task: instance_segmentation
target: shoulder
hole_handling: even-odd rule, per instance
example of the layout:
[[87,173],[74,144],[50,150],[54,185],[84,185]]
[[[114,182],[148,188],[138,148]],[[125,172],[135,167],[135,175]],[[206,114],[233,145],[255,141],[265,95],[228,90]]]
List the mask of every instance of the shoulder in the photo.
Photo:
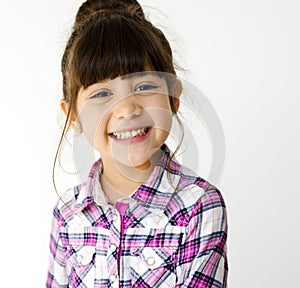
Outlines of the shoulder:
[[[54,215],[61,218],[65,221],[70,220],[74,215],[81,211],[85,208],[90,204],[94,202],[95,189],[99,190],[100,188],[97,179],[99,179],[99,175],[102,171],[102,160],[100,157],[92,166],[89,173],[88,178],[84,182],[73,187],[69,189],[61,196],[60,196],[54,209]],[[105,197],[102,197],[102,201]]]
[[197,201],[206,196],[210,198],[217,198],[221,201],[224,201],[220,191],[216,186],[212,184],[207,180],[201,177],[196,173],[190,169],[186,167],[182,166],[182,168],[180,172],[180,179],[179,183],[177,187],[177,193],[183,196],[187,194],[188,198],[192,196],[193,200]]
[[178,175],[180,179],[172,199],[169,204],[174,206],[174,203],[176,203],[177,211],[172,210],[174,216],[174,212],[182,216],[184,210],[184,215],[185,221],[189,222],[190,219],[196,215],[203,214],[207,212],[215,214],[226,214],[226,208],[224,199],[219,189],[208,181],[202,178],[189,168],[182,166]]
[[61,222],[65,223],[69,221],[74,215],[77,209],[78,203],[80,199],[85,197],[87,189],[87,183],[82,183],[66,190],[59,198],[56,203],[54,207],[53,213],[55,218]]

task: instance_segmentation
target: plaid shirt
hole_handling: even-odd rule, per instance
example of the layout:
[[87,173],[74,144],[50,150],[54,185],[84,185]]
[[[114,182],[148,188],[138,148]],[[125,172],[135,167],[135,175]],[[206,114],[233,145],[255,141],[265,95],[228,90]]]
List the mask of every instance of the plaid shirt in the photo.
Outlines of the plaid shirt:
[[153,288],[162,287],[226,287],[227,275],[226,241],[227,235],[226,208],[222,197],[218,189],[196,175],[193,172],[173,161],[168,165],[169,153],[167,149],[147,181],[129,198],[125,199],[125,206],[118,209],[110,203],[100,187],[99,178],[102,168],[101,158],[93,165],[87,182],[67,191],[54,209],[54,216],[51,236],[49,268],[46,287],[100,287],[149,287]]

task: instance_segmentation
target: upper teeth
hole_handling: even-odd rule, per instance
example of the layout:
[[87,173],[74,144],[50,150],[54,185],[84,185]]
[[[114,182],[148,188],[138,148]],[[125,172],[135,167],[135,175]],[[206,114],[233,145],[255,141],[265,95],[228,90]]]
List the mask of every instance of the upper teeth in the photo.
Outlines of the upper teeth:
[[127,139],[142,135],[144,135],[146,132],[146,128],[143,128],[139,129],[130,131],[118,132],[113,132],[113,135],[118,139]]

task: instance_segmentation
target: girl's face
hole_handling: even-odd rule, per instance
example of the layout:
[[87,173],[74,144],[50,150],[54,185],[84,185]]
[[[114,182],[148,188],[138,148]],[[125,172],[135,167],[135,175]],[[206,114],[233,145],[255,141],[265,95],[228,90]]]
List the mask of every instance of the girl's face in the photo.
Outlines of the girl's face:
[[[170,105],[169,94],[166,79],[158,76],[155,72],[142,72],[119,77],[112,80],[107,80],[91,85],[85,89],[81,88],[78,94],[77,103],[78,116],[71,121],[74,123],[80,124],[81,128],[94,148],[101,154],[105,172],[108,173],[110,169],[115,170],[115,168],[122,167],[134,168],[140,171],[148,169],[151,165],[150,160],[150,156],[161,147],[167,138],[172,124],[172,113]],[[174,102],[178,104],[178,97]]]

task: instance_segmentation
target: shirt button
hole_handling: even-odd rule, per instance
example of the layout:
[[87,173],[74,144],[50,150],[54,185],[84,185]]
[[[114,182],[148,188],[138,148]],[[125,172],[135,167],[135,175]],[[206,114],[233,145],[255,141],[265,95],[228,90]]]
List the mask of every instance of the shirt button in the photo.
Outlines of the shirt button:
[[149,259],[148,257],[146,261],[149,266],[153,266],[155,264],[155,260],[154,257],[149,257]]
[[113,283],[116,281],[118,276],[114,274],[110,276],[110,281]]
[[109,247],[111,252],[115,252],[117,248],[115,244],[111,244],[110,247]]
[[83,255],[78,255],[77,258],[78,263],[80,263],[81,264],[84,258]]

